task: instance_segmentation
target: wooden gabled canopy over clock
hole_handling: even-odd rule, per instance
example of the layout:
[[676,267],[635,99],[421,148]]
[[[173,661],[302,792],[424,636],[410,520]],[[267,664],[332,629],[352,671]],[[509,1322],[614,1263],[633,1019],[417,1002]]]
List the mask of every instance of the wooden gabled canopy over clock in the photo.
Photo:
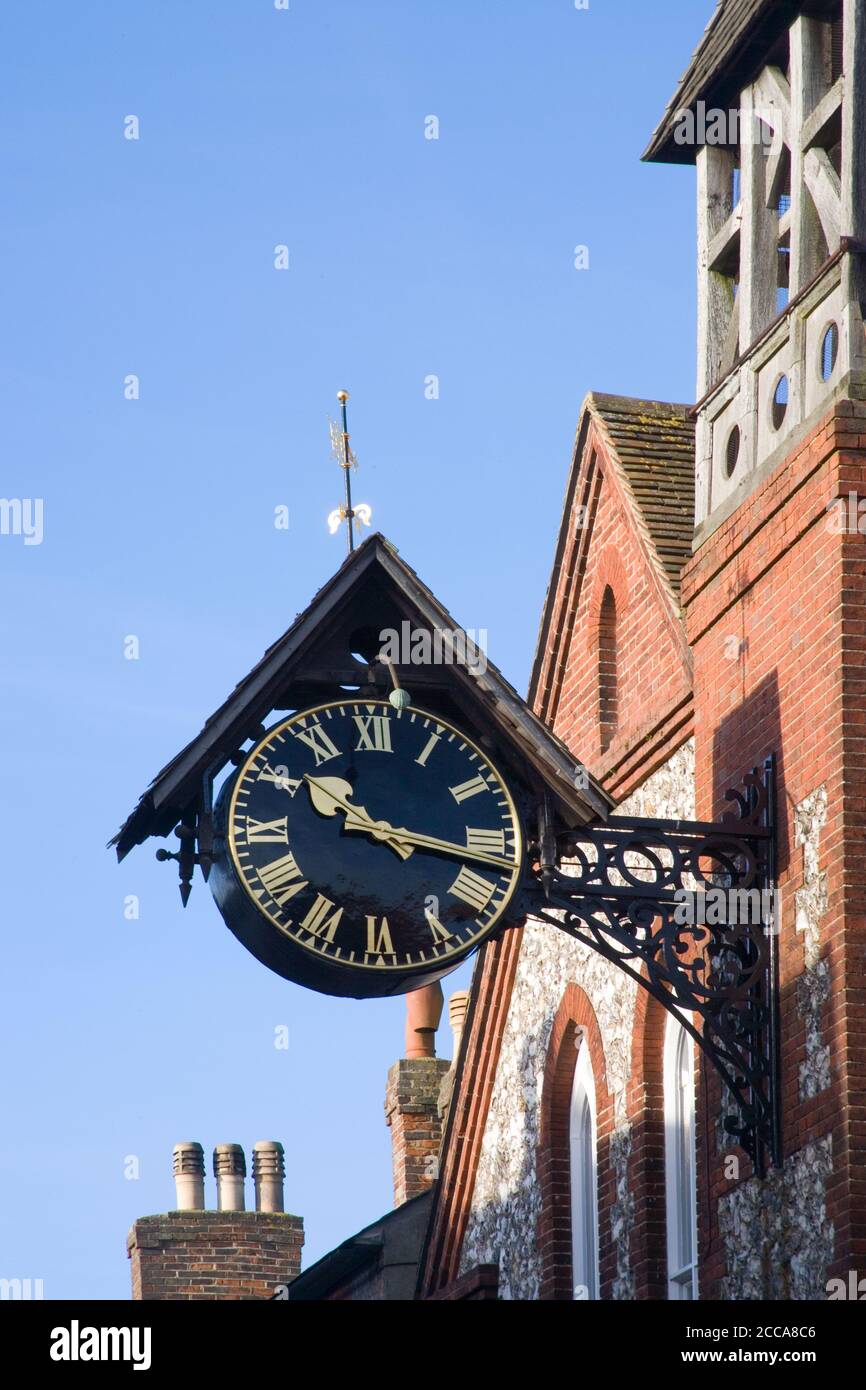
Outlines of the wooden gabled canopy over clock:
[[607,795],[489,661],[444,660],[401,666],[383,658],[381,633],[403,627],[429,634],[431,652],[443,649],[435,634],[463,635],[453,649],[472,647],[458,625],[384,537],[374,533],[344,564],[186,747],[158,774],[112,841],[119,859],[150,837],[176,834],[179,846],[156,854],[177,862],[184,905],[198,866],[230,930],[262,963],[286,978],[328,994],[361,998],[409,992],[445,975],[486,941],[532,916],[585,942],[640,983],[669,1010],[688,1010],[687,1028],[723,1077],[732,1100],[725,1124],[762,1172],[767,1158],[780,1162],[775,936],[766,924],[743,926],[682,925],[675,916],[674,893],[687,882],[763,888],[774,881],[772,765],[748,774],[719,825],[617,817]]

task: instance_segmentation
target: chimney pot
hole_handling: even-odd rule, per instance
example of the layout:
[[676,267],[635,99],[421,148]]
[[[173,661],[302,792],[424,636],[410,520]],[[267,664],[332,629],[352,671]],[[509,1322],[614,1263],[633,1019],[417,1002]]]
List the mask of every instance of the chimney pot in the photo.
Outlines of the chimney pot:
[[204,1210],[204,1179],[205,1173],[204,1154],[202,1144],[192,1141],[186,1141],[175,1145],[173,1149],[173,1168],[176,1190],[177,1210]]
[[443,1006],[443,993],[439,981],[406,994],[407,1010],[405,1032],[406,1058],[434,1058],[436,1054],[435,1049],[435,1036],[441,1017]]
[[470,990],[457,991],[450,996],[448,1006],[449,1021],[453,1036],[453,1061],[456,1066],[461,1043],[470,996]]
[[218,1209],[222,1211],[243,1211],[245,1207],[244,1181],[246,1174],[246,1164],[243,1148],[238,1143],[218,1144],[213,1151],[213,1169],[217,1181]]
[[285,1173],[283,1145],[276,1141],[258,1141],[254,1146],[252,1163],[255,1188],[256,1210],[266,1212],[284,1212],[283,1182]]

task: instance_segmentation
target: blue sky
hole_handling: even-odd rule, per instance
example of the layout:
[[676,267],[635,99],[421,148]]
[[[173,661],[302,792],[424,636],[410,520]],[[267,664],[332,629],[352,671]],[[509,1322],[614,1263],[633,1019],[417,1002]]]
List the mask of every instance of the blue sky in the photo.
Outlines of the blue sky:
[[[588,389],[675,400],[694,399],[694,173],[640,164],[639,156],[711,11],[710,3],[595,0],[579,12],[571,1],[292,0],[287,13],[268,0],[84,0],[76,6],[7,0],[0,17],[3,309],[0,417],[3,497],[44,499],[42,544],[0,534],[3,926],[0,1277],[43,1278],[46,1297],[129,1297],[125,1234],[135,1217],[172,1207],[171,1144],[281,1139],[287,1152],[286,1207],[306,1219],[308,1263],[391,1206],[390,1145],[382,1114],[386,1071],[402,1050],[404,1001],[353,1003],[310,994],[268,973],[229,935],[201,881],[183,913],[174,868],[155,863],[152,842],[118,865],[104,846],[152,776],[189,738],[343,559],[344,539],[329,537],[324,518],[340,499],[341,473],[329,457],[327,422],[339,387],[350,389],[350,427],[361,466],[354,489],[385,533],[464,626],[487,629],[489,655],[522,691],[526,687],[580,403]],[[274,269],[274,246],[289,246],[289,270]],[[575,245],[589,247],[589,270],[574,270]],[[140,377],[140,399],[123,398],[128,374]],[[140,139],[123,138],[126,116],[138,116]],[[289,1051],[274,1049],[277,1026],[289,1026]],[[138,921],[123,917],[128,894],[140,898]],[[469,982],[466,966],[445,982],[446,993]],[[425,377],[439,376],[439,400],[425,399]],[[439,118],[439,140],[423,138],[427,116]],[[291,513],[287,532],[272,523],[278,505]],[[139,638],[139,660],[123,656],[128,635]]]

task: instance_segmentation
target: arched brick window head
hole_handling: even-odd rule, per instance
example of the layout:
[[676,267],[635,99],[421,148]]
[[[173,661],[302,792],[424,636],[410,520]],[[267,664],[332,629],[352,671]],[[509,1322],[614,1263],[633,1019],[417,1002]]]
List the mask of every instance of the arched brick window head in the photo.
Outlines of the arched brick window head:
[[602,753],[608,749],[616,733],[618,717],[617,660],[617,623],[616,604],[612,588],[608,585],[604,591],[600,610],[598,634],[598,676],[600,739]]

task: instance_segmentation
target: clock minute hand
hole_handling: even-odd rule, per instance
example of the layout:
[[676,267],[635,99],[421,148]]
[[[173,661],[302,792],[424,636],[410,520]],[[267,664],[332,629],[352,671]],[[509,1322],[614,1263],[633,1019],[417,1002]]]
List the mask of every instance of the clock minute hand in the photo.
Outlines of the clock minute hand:
[[458,843],[445,841],[438,838],[401,829],[398,833],[406,843],[421,848],[435,849],[452,857],[458,857],[503,869],[512,870],[518,867],[515,861],[476,850]]

